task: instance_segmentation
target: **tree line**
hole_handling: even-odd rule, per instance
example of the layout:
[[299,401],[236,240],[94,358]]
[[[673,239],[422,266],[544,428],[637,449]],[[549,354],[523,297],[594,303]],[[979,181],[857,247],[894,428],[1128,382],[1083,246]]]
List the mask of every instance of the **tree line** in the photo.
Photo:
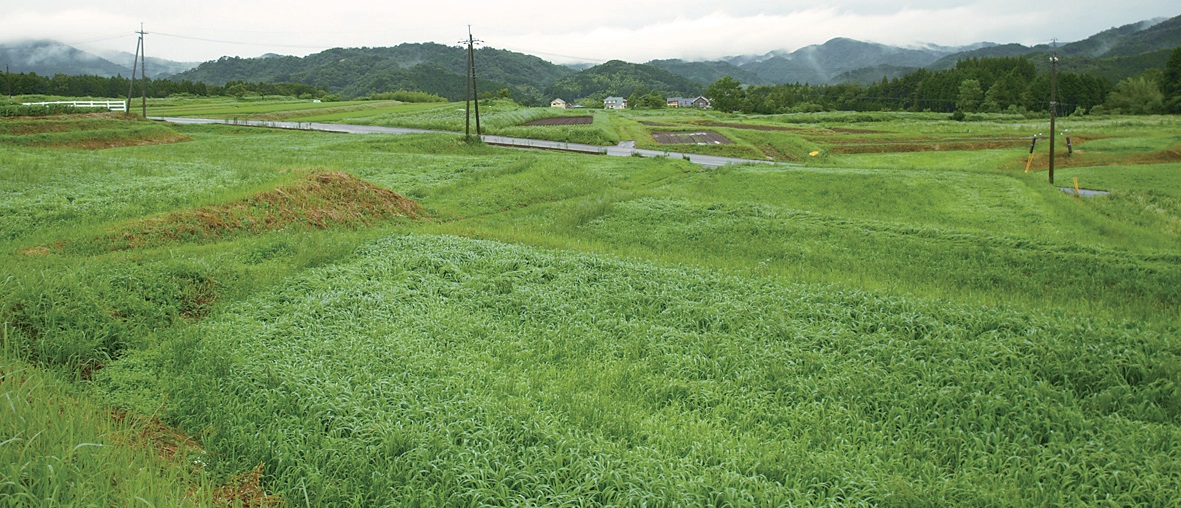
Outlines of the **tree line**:
[[[838,110],[849,111],[926,111],[952,113],[958,117],[965,114],[988,112],[1048,112],[1051,100],[1051,72],[1037,68],[1031,60],[1019,57],[986,57],[960,60],[954,68],[935,72],[919,69],[902,77],[866,85],[852,84],[823,85],[791,84],[764,86],[746,86],[731,77],[724,77],[708,86],[707,93],[715,109],[753,114],[771,114]],[[1172,52],[1165,68],[1151,69],[1113,84],[1101,77],[1065,72],[1057,73],[1058,113],[1067,115],[1077,112],[1105,111],[1134,114],[1181,113],[1181,46]]]
[[[8,96],[21,95],[42,95],[72,97],[94,97],[109,98],[126,97],[131,86],[131,79],[120,76],[109,77],[57,74],[53,76],[42,76],[35,73],[14,73],[4,72],[0,85]],[[210,85],[200,81],[155,79],[140,80],[136,78],[132,96],[141,96],[146,88],[146,96],[154,98],[162,98],[176,95],[213,96],[276,95],[320,99],[331,96],[327,90],[303,83],[275,83],[231,81],[222,86]]]

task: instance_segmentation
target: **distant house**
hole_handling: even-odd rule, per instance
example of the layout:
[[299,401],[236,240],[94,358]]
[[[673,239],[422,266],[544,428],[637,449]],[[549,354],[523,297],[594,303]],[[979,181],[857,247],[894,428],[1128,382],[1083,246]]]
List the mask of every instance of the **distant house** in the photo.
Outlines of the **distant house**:
[[604,99],[604,109],[627,109],[627,101],[622,97],[608,97]]
[[562,98],[557,98],[551,101],[551,108],[568,108],[569,106]]
[[667,99],[666,105],[670,108],[685,108],[694,107],[704,109],[710,108],[710,100],[702,96],[695,98],[673,97]]

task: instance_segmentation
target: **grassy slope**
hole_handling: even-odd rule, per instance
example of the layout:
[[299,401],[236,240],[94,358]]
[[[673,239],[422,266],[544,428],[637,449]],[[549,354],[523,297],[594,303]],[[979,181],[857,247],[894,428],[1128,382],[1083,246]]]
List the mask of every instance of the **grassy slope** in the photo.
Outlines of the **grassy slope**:
[[[95,388],[112,405],[149,412],[170,392],[170,418],[203,435],[220,472],[244,471],[264,462],[269,483],[293,499],[380,499],[653,501],[701,503],[710,495],[812,501],[1063,503],[1112,496],[1118,502],[1168,500],[1179,488],[1173,446],[1178,439],[1177,246],[1175,165],[1067,169],[1116,191],[1111,197],[1077,202],[1014,170],[997,171],[1012,155],[1005,152],[829,156],[806,169],[735,168],[705,173],[682,161],[596,158],[467,147],[437,135],[397,138],[275,132],[219,126],[180,128],[196,142],[88,152],[18,148],[2,153],[4,320],[12,321],[39,359],[87,372],[98,364]],[[359,230],[291,229],[212,243],[178,244],[127,252],[29,250],[97,237],[108,228],[147,216],[233,201],[292,180],[290,169],[344,170],[420,201],[432,221]],[[1151,128],[1133,125],[1110,150],[1153,150],[1170,144]],[[436,233],[492,238],[526,247],[439,237]],[[345,471],[371,470],[373,483]]]

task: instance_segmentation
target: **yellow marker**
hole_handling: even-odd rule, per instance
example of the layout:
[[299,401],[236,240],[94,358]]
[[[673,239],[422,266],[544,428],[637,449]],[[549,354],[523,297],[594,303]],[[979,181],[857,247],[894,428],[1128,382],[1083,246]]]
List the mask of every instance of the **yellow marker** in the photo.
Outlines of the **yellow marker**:
[[1025,173],[1028,173],[1031,167],[1032,162],[1034,158],[1034,154],[1031,154],[1028,160],[1027,165],[1025,169]]
[[820,154],[820,151],[811,151],[809,155],[813,157],[814,157]]
[[1081,193],[1079,185],[1078,178],[1074,176],[1074,181],[1076,193],[1077,196],[1081,197]]

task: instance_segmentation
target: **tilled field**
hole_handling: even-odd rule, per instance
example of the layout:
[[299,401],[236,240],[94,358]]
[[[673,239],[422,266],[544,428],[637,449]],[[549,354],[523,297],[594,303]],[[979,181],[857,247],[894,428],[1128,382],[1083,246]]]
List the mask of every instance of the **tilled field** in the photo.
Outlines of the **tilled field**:
[[711,131],[698,131],[696,132],[653,132],[652,135],[657,143],[666,144],[696,144],[707,145],[732,144],[732,141],[717,132]]

